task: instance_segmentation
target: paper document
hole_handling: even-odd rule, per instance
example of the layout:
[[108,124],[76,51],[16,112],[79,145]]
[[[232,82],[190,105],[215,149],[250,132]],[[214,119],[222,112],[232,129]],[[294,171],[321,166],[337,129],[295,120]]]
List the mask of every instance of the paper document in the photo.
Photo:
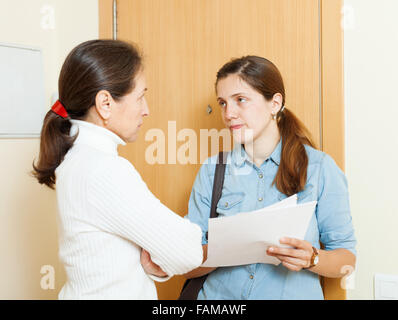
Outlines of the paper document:
[[269,246],[290,247],[279,243],[281,237],[288,237],[300,239],[304,239],[308,226],[313,214],[317,202],[315,201],[302,204],[297,204],[297,194],[271,206],[255,211],[240,213],[233,216],[214,218],[209,219],[208,238],[208,248],[207,259],[202,266],[207,267],[213,267],[243,265],[255,263],[265,263],[277,265],[281,262],[279,259],[267,255],[266,251]]

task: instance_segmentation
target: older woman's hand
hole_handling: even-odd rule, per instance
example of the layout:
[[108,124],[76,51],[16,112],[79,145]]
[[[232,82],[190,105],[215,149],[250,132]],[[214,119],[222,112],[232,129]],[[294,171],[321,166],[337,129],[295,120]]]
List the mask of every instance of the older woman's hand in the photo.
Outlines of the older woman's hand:
[[141,254],[140,261],[143,268],[146,273],[149,274],[159,277],[164,277],[168,276],[160,267],[151,260],[151,256],[150,255],[146,250],[142,249]]
[[267,253],[269,256],[273,256],[279,259],[285,267],[292,271],[299,271],[304,268],[308,268],[311,264],[311,259],[313,252],[312,244],[307,241],[291,238],[280,238],[280,243],[288,245],[295,248],[284,248],[275,246],[267,248]]

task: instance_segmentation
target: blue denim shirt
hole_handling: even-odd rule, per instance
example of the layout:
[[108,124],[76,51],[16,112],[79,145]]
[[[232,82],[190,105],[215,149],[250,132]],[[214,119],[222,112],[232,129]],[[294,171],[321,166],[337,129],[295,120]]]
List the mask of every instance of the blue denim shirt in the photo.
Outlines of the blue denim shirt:
[[[316,210],[310,222],[305,238],[316,248],[320,248],[320,241],[324,246],[325,251],[340,248],[345,248],[356,254],[355,247],[356,243],[350,210],[346,177],[329,155],[305,145],[308,158],[307,182],[304,190],[298,193],[298,203],[317,201]],[[324,299],[318,275],[305,269],[298,272],[290,271],[281,264],[277,266],[258,263],[256,264],[218,268],[208,275],[203,287],[199,294],[197,299]],[[221,198],[217,206],[218,216],[229,216],[242,212],[246,212],[262,208],[278,202],[287,197],[279,191],[272,184],[279,166],[281,155],[281,140],[275,149],[259,168],[251,162],[242,145],[238,145],[228,154],[224,185]],[[203,232],[202,243],[207,244],[206,235],[210,212],[212,188],[214,177],[217,155],[210,158],[202,165],[194,183],[189,202],[189,214],[185,217],[201,226]]]

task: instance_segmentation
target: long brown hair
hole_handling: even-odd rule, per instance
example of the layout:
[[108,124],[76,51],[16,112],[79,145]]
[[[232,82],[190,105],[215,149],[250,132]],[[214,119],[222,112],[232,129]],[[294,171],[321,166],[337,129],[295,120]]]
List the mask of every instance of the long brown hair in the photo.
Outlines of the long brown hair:
[[56,182],[55,170],[61,164],[65,155],[72,146],[77,136],[69,136],[71,125],[70,119],[85,119],[90,108],[94,106],[97,93],[101,90],[107,90],[116,102],[134,89],[134,78],[142,67],[142,60],[141,55],[133,44],[117,40],[90,40],[80,44],[72,50],[66,58],[61,70],[58,83],[59,100],[65,108],[69,117],[63,118],[52,111],[48,111],[44,119],[41,131],[39,160],[35,166],[34,161],[32,174],[40,184],[44,184],[53,189]]
[[[305,144],[315,148],[310,132],[298,118],[289,109],[285,108],[278,112],[276,120],[282,141],[281,161],[273,183],[279,191],[289,196],[304,190],[307,178],[308,157],[304,146]],[[225,78],[229,75],[236,74],[253,88],[263,95],[267,101],[270,101],[276,93],[280,93],[283,98],[282,105],[285,106],[285,90],[283,80],[279,71],[275,65],[267,59],[256,56],[245,56],[245,57],[234,59],[227,63],[217,72],[216,87],[219,80]]]

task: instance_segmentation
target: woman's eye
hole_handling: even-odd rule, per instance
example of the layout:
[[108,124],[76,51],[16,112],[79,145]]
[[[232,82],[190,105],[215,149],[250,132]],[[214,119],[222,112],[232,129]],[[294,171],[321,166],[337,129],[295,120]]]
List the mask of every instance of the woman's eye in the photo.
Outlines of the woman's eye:
[[226,105],[227,104],[223,101],[219,101],[219,105],[222,107],[225,107]]
[[241,103],[243,103],[247,101],[246,98],[240,97],[239,96],[238,101]]

